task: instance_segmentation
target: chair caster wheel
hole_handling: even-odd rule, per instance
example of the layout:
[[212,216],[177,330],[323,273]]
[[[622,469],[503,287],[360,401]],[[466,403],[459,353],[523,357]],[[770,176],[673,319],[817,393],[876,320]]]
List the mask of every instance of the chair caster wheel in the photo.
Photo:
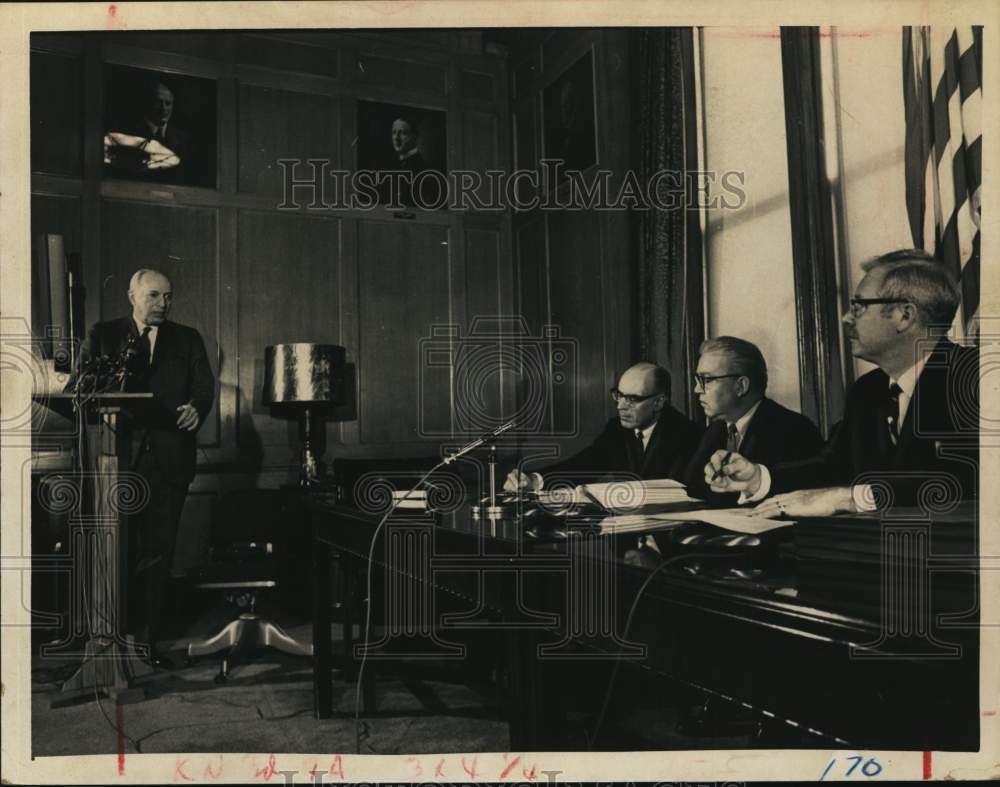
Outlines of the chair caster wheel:
[[218,685],[225,684],[227,681],[227,676],[223,673],[219,672],[214,678],[214,683]]

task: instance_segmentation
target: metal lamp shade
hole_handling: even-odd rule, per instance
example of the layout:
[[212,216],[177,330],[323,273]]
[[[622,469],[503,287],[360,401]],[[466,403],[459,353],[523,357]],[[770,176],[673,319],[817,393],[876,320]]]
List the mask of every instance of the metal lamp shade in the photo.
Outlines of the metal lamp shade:
[[265,404],[291,404],[340,403],[342,399],[343,374],[345,351],[343,347],[335,345],[307,343],[269,345],[265,351],[265,374],[263,400]]

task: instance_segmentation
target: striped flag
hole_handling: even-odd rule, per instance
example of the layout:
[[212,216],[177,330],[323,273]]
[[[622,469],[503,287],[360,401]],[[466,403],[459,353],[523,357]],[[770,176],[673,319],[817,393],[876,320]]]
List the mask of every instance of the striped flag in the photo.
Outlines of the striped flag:
[[961,280],[962,306],[951,331],[957,339],[976,335],[980,289],[980,239],[982,152],[981,122],[982,112],[982,27],[903,27],[903,82],[906,129],[905,156],[907,210],[914,246],[931,252],[951,268]]

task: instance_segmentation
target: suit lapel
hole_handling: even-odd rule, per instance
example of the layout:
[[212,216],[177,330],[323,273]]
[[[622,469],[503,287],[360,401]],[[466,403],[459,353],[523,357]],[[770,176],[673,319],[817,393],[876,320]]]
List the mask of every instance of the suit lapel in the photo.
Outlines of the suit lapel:
[[153,350],[153,355],[150,367],[151,371],[156,369],[162,360],[169,352],[172,348],[173,333],[169,322],[164,322],[158,327],[155,347]]
[[895,465],[904,462],[914,449],[918,438],[918,427],[921,433],[929,433],[940,431],[943,425],[940,420],[946,419],[947,401],[947,386],[949,370],[948,360],[949,344],[942,341],[934,350],[929,357],[917,381],[905,415],[900,427],[900,435],[896,448]]
[[769,413],[770,400],[764,397],[747,426],[747,430],[739,447],[739,453],[748,458],[755,456],[756,452],[756,448],[761,432],[766,430],[766,419]]
[[662,455],[666,455],[667,447],[666,443],[676,431],[673,427],[673,414],[666,406],[661,413],[638,465],[641,476],[651,469],[656,457]]

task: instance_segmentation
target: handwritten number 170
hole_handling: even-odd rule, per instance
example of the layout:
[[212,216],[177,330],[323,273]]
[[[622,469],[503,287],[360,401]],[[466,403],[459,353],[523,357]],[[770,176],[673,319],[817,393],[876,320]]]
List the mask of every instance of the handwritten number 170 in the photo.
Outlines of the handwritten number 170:
[[[867,777],[873,777],[879,774],[883,769],[875,758],[870,758],[862,763],[864,759],[861,755],[853,755],[843,759],[853,762],[843,775],[844,778],[851,778],[858,766],[861,765],[860,773]],[[830,772],[838,758],[832,758],[818,781],[823,781]]]

